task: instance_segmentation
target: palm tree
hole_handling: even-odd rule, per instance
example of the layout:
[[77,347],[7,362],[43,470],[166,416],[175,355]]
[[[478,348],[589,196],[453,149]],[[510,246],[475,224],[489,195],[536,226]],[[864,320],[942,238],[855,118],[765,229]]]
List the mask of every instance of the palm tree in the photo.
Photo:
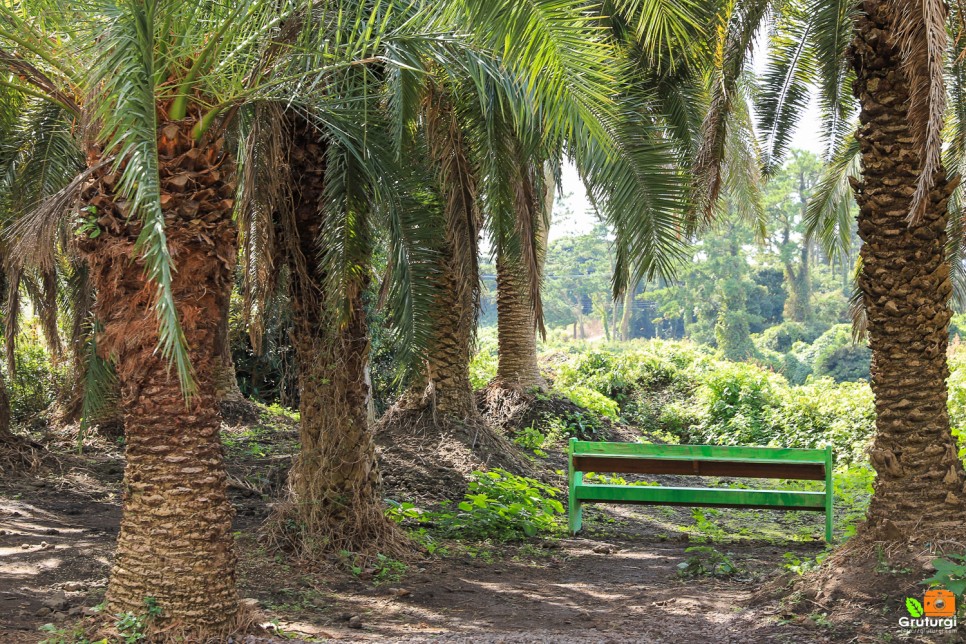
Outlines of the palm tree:
[[[794,123],[807,99],[810,82],[818,85],[827,124],[831,164],[809,216],[811,232],[830,242],[848,235],[845,173],[861,166],[861,178],[851,181],[859,205],[858,230],[863,241],[858,287],[873,359],[871,382],[876,401],[876,436],[870,458],[878,474],[866,524],[850,551],[869,541],[927,541],[933,543],[957,533],[966,517],[963,467],[950,431],[946,400],[946,354],[952,272],[946,254],[949,205],[959,179],[947,177],[941,151],[946,95],[944,73],[947,45],[946,10],[942,3],[913,4],[900,0],[865,0],[860,4],[827,1],[807,7],[795,2],[777,8],[769,68],[764,77],[759,105],[767,170],[780,160]],[[721,93],[736,79],[753,34],[768,8],[764,3],[749,8],[735,23],[731,61]],[[845,94],[851,79],[859,110],[854,143],[845,140],[854,106]],[[727,111],[718,109],[708,116],[706,132],[716,132]],[[713,158],[713,136],[705,138],[706,159]],[[713,180],[705,183],[713,194]]]
[[[107,593],[109,613],[142,613],[146,596],[154,598],[162,611],[151,627],[180,629],[190,639],[218,636],[233,628],[238,611],[230,505],[227,498],[213,372],[218,361],[217,340],[233,279],[237,235],[232,216],[235,193],[235,157],[224,134],[244,105],[263,100],[310,101],[315,111],[326,114],[325,93],[295,92],[296,87],[321,88],[330,73],[353,65],[371,44],[364,35],[347,43],[317,40],[314,19],[324,22],[336,14],[305,13],[302,4],[251,0],[227,6],[209,3],[128,0],[74,4],[57,12],[29,14],[30,5],[0,9],[0,54],[15,90],[68,108],[88,166],[58,199],[49,199],[32,216],[57,218],[75,198],[79,201],[76,246],[87,261],[95,293],[98,354],[114,362],[125,420],[127,453],[124,506],[115,563]],[[83,121],[96,124],[88,134],[77,126]]]
[[[519,173],[514,186],[514,211],[517,215],[515,235],[502,243],[496,243],[498,359],[497,374],[487,389],[506,390],[512,394],[535,389],[545,391],[547,384],[540,372],[537,357],[537,330],[542,331],[542,312],[540,304],[540,287],[549,233],[554,191],[554,173],[549,162],[530,161],[521,158],[518,162]],[[506,248],[506,242],[515,239],[526,246],[517,255]],[[493,393],[487,392],[488,404],[493,398]]]
[[[445,296],[437,309],[435,348],[406,403],[421,406],[432,400],[438,413],[460,421],[477,418],[468,373],[478,277],[475,253],[479,230],[489,228],[500,274],[501,350],[501,375],[494,384],[539,385],[534,333],[540,322],[539,278],[541,235],[546,235],[550,184],[541,169],[548,158],[554,166],[564,152],[575,161],[597,206],[618,233],[619,280],[627,280],[630,249],[646,257],[636,264],[641,275],[670,270],[683,247],[681,211],[685,181],[679,170],[679,150],[665,141],[666,128],[658,114],[654,91],[643,101],[631,100],[623,81],[628,61],[619,59],[617,44],[582,2],[466,2],[458,14],[461,23],[479,26],[472,35],[483,50],[501,52],[501,64],[512,73],[509,84],[495,80],[489,93],[476,97],[450,89],[445,82],[428,87],[424,101],[426,138],[439,172],[448,219],[447,246],[439,271]],[[679,16],[648,3],[631,3],[640,10],[641,41],[671,39]],[[545,63],[538,74],[531,62],[533,55]],[[458,75],[447,82],[458,87],[462,81]]]
[[[273,533],[302,555],[317,556],[347,551],[363,556],[398,553],[403,539],[385,513],[373,434],[368,417],[369,304],[364,300],[372,276],[373,252],[380,230],[388,238],[389,253],[398,257],[389,285],[388,305],[397,311],[422,311],[431,295],[424,292],[427,281],[413,278],[432,250],[432,221],[418,214],[411,222],[397,206],[396,190],[410,183],[390,180],[399,173],[379,145],[383,137],[374,111],[368,118],[368,128],[348,137],[350,127],[332,128],[333,123],[314,119],[311,112],[297,112],[282,105],[266,105],[257,109],[247,137],[240,213],[251,278],[245,285],[254,308],[253,325],[259,327],[258,311],[265,311],[264,302],[278,286],[276,263],[286,266],[287,293],[293,319],[292,340],[298,360],[300,400],[300,452],[289,476],[289,491],[272,518]],[[362,98],[367,78],[353,78],[342,86],[346,91],[351,83]],[[407,348],[419,349],[422,341],[411,336],[400,340]],[[397,315],[397,326],[407,326],[406,314]],[[370,7],[362,7],[362,19],[373,15]]]

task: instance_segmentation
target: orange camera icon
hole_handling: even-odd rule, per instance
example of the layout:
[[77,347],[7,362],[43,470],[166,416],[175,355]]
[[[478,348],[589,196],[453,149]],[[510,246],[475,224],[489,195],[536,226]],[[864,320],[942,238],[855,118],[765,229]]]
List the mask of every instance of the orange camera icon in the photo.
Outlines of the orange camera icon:
[[956,611],[956,602],[955,595],[951,592],[947,590],[937,589],[933,589],[925,591],[923,605],[925,617],[951,617],[955,615]]

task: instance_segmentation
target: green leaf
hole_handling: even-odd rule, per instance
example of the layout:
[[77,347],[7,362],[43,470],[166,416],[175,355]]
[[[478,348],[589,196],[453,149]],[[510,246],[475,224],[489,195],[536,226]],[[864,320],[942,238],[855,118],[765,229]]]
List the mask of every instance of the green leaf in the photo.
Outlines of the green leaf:
[[922,605],[917,599],[913,598],[906,598],[906,607],[909,613],[912,617],[917,618],[922,616],[924,612]]

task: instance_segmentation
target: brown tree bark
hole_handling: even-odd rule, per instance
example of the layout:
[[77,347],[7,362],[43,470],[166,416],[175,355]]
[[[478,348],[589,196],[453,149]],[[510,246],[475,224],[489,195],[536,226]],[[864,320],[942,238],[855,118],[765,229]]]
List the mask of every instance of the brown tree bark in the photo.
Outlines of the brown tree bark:
[[895,41],[895,5],[881,0],[865,0],[863,13],[857,20],[853,48],[853,62],[857,77],[853,88],[861,104],[860,125],[857,135],[862,152],[863,178],[856,190],[859,207],[858,228],[863,242],[859,280],[868,319],[868,334],[873,356],[871,376],[876,408],[876,439],[870,456],[877,473],[865,534],[874,539],[898,540],[923,536],[932,541],[961,534],[966,521],[966,476],[951,434],[947,409],[947,350],[951,292],[950,267],[945,258],[947,202],[956,182],[948,180],[944,169],[938,170],[923,218],[909,223],[911,200],[919,174],[919,151],[907,117],[910,88]]
[[425,99],[423,108],[430,152],[438,171],[446,221],[446,235],[438,265],[438,294],[433,310],[434,330],[428,349],[425,368],[399,403],[410,410],[431,407],[438,418],[464,421],[480,419],[469,375],[469,367],[476,321],[476,297],[478,286],[477,245],[480,232],[480,218],[477,202],[477,184],[475,172],[470,160],[464,135],[454,109],[445,90],[436,87]]
[[[536,388],[544,391],[548,386],[540,373],[537,356],[537,321],[529,273],[526,267],[516,265],[501,252],[497,255],[498,367],[494,385],[519,391]],[[553,202],[553,176],[549,169],[543,171],[543,191],[538,190],[535,169],[531,167],[522,171],[516,191],[516,206],[520,220],[532,222],[527,230],[520,230],[521,244],[534,244],[536,252],[531,270],[537,270],[537,280],[541,281],[549,233],[549,224]],[[525,239],[529,232],[535,239]]]
[[392,521],[386,518],[374,439],[368,418],[370,394],[366,370],[369,354],[369,336],[363,299],[367,278],[362,276],[349,286],[347,319],[340,304],[342,294],[325,292],[318,242],[320,230],[326,224],[321,209],[325,180],[325,148],[313,126],[292,115],[289,123],[293,140],[290,160],[294,213],[281,233],[290,270],[290,291],[294,324],[292,338],[298,361],[300,392],[300,452],[290,474],[290,498],[280,511],[280,525],[297,525],[296,532],[287,534],[297,549],[309,555],[346,551],[369,554],[398,552],[401,538]]
[[436,324],[428,354],[426,402],[431,405],[440,417],[465,421],[479,418],[469,374],[476,314],[473,290],[465,282],[469,277],[459,270],[458,261],[451,253],[440,261],[439,284],[442,290],[434,311]]
[[152,598],[162,612],[150,626],[197,641],[221,637],[234,628],[239,606],[235,580],[236,558],[231,530],[233,510],[227,496],[226,474],[219,434],[220,418],[212,375],[218,358],[215,347],[236,258],[236,233],[231,214],[234,186],[229,180],[232,161],[223,150],[223,140],[204,139],[196,145],[191,134],[194,119],[160,125],[158,135],[165,228],[174,265],[172,289],[198,389],[186,404],[176,372],[158,352],[158,322],[154,307],[157,286],[146,279],[143,260],[135,245],[142,226],[113,195],[118,176],[106,169],[97,173],[82,195],[86,204],[95,207],[101,234],[76,242],[88,261],[97,295],[96,313],[103,326],[98,338],[98,351],[115,359],[126,432],[126,465],[123,488],[123,510],[114,565],[106,594],[107,614],[131,613],[144,616],[146,599]]
[[217,397],[222,404],[234,404],[247,402],[239,387],[231,352],[229,324],[230,298],[221,312],[221,322],[216,339],[215,349],[218,359],[215,364],[213,377],[215,382]]
[[537,357],[536,321],[529,291],[529,284],[521,268],[510,263],[502,256],[497,257],[497,292],[499,356],[496,383],[501,387],[522,390],[537,388],[543,390],[548,385],[540,373]]

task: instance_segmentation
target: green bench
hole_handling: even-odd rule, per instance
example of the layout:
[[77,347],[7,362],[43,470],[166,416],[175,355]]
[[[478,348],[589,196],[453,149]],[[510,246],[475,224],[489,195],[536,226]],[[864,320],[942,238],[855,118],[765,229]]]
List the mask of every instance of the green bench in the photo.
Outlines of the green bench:
[[[832,449],[797,449],[761,447],[700,445],[668,445],[581,441],[571,438],[568,451],[569,527],[573,535],[582,528],[582,504],[590,503],[645,504],[683,506],[756,508],[825,512],[825,540],[831,543],[833,520]],[[583,477],[585,472],[627,474],[659,474],[825,481],[825,491],[766,490],[602,484],[585,483]]]

